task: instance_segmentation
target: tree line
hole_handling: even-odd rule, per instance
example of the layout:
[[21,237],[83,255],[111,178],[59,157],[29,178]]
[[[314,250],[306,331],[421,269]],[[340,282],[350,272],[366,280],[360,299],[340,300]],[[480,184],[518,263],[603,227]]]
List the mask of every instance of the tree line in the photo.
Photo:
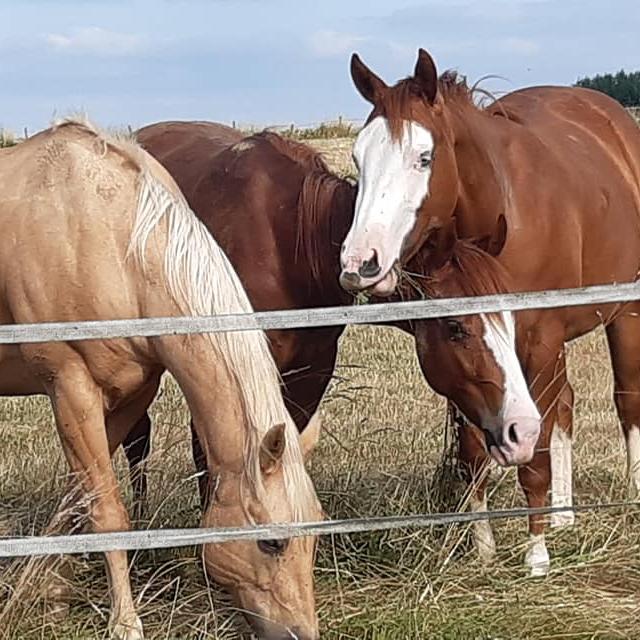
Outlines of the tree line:
[[599,74],[592,77],[580,78],[575,85],[600,91],[615,99],[626,107],[640,107],[640,71],[626,73],[623,69],[616,73]]

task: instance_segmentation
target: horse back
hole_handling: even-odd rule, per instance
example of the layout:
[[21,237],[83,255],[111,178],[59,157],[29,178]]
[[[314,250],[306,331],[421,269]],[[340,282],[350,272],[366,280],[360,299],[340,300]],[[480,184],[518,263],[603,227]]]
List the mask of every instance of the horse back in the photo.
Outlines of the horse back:
[[238,142],[244,137],[238,130],[221,124],[208,122],[196,122],[166,121],[146,126],[136,132],[136,137],[139,144],[165,167],[173,177],[189,202],[198,184],[203,178],[213,158],[224,149]]

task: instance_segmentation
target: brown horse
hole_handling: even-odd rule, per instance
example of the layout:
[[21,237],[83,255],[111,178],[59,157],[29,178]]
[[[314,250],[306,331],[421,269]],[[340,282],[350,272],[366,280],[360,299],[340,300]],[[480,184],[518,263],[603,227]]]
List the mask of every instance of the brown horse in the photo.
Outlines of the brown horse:
[[[305,146],[268,132],[241,139],[236,131],[213,123],[160,123],[141,130],[137,139],[168,168],[187,197],[189,203],[227,253],[244,284],[256,310],[349,304],[352,299],[338,284],[340,245],[353,218],[355,186],[329,172],[318,155]],[[516,357],[513,336],[502,327],[512,325],[512,314],[505,315],[503,325],[492,317],[478,319],[483,329],[475,332],[475,341],[466,340],[464,350],[457,349],[455,334],[430,333],[420,337],[420,349],[430,348],[439,355],[425,371],[431,384],[464,410],[473,421],[482,415],[492,443],[507,429],[528,423],[537,434],[540,416],[531,399]],[[269,332],[272,350],[285,381],[285,398],[300,429],[317,408],[335,366],[337,342],[343,327]],[[454,268],[461,255],[484,256],[494,277],[476,285],[473,291],[491,293],[506,287],[490,259],[501,250],[505,237],[505,225],[498,224],[493,233],[477,240],[480,249],[469,252],[470,242],[458,245],[453,236],[446,238],[451,244],[442,247],[438,268],[446,268],[436,286],[417,284],[431,296],[449,295],[453,291],[468,294],[469,287],[462,282],[467,271]],[[138,424],[127,451],[131,465],[139,464],[148,450],[150,424],[147,417]],[[440,383],[437,368],[442,366],[458,384]],[[496,447],[491,450],[502,463],[510,452],[508,443],[502,455]],[[453,319],[445,326],[454,331],[458,323]],[[194,454],[198,460],[197,438],[194,433]],[[416,263],[415,270],[425,270],[428,266]],[[144,494],[144,485],[137,485],[138,495]],[[412,332],[410,323],[400,327]],[[202,494],[207,481],[202,479]]]
[[[66,122],[0,153],[0,252],[2,287],[0,323],[24,323],[246,312],[252,310],[242,286],[222,251],[189,209],[174,181],[159,163],[133,143],[109,138],[86,123]],[[262,332],[11,345],[0,348],[0,393],[6,395],[47,394],[51,400],[62,447],[75,478],[74,487],[88,497],[88,523],[96,532],[128,530],[129,525],[110,458],[154,398],[163,370],[172,372],[185,395],[210,473],[217,475],[216,501],[202,514],[204,526],[242,526],[247,524],[320,519],[321,512],[312,484],[305,471],[298,434],[282,400],[277,371]],[[314,638],[318,637],[313,588],[314,540],[309,538],[284,542],[267,541],[204,545],[204,564],[213,578],[228,587],[261,637],[273,639],[287,637]],[[126,552],[116,551],[105,554],[111,599],[111,625],[116,638],[142,639],[142,626],[132,599]]]
[[[620,105],[602,94],[579,88],[539,87],[515,91],[484,109],[475,106],[471,89],[452,72],[437,78],[435,64],[427,52],[420,50],[414,74],[390,88],[354,55],[351,70],[356,88],[374,107],[355,144],[353,154],[362,174],[353,223],[341,251],[341,283],[349,290],[370,288],[379,293],[389,293],[396,287],[398,269],[437,244],[433,239],[456,229],[461,237],[490,233],[503,215],[509,232],[499,259],[516,290],[554,289],[636,280],[640,265],[640,130]],[[564,344],[605,322],[615,376],[615,400],[626,438],[631,485],[636,491],[640,486],[640,303],[559,309],[527,313],[518,320],[518,353],[545,424],[532,463],[519,467],[519,476],[531,507],[543,505],[553,476],[555,504],[571,504],[570,448],[573,394],[565,377]],[[533,544],[527,559],[535,571],[544,572],[548,565],[541,518],[530,519]],[[473,429],[462,429],[462,454],[474,475],[486,455]],[[482,481],[475,497],[477,507],[484,508],[484,485]],[[557,463],[551,475],[550,446],[558,451]]]
[[[329,171],[320,156],[309,147],[267,132],[248,137],[225,125],[200,122],[167,122],[147,126],[137,133],[138,142],[166,167],[179,185],[190,205],[231,260],[255,309],[259,311],[349,304],[354,298],[339,286],[339,248],[352,218],[356,187]],[[342,326],[268,332],[271,349],[282,376],[285,403],[298,429],[302,431],[315,413],[333,373]],[[151,422],[146,414],[136,426],[125,443],[125,451],[132,467],[134,491],[140,505],[146,490],[146,477],[141,464],[149,452]],[[203,471],[203,454],[194,431],[193,444],[197,467]],[[208,480],[205,473],[199,479],[203,500]]]

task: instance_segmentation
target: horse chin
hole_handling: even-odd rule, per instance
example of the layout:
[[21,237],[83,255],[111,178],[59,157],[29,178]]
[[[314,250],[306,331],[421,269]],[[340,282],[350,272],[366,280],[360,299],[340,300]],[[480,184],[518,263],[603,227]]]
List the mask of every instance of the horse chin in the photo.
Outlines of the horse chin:
[[498,464],[504,467],[510,466],[513,464],[508,462],[506,458],[499,448],[495,446],[491,446],[489,449],[489,453]]
[[384,277],[369,288],[369,292],[373,295],[380,297],[389,297],[394,293],[398,284],[398,276],[396,271],[393,267]]

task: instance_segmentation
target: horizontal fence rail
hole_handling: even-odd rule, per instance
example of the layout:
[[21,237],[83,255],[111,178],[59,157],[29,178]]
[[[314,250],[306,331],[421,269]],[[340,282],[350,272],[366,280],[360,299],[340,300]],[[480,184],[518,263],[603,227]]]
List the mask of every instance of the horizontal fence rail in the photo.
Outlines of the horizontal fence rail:
[[[589,305],[618,304],[640,300],[640,282],[572,289],[449,299],[432,299],[419,301],[212,316],[156,318],[12,325],[0,325],[0,343],[10,344],[119,338],[254,330],[285,329],[414,320],[497,312]],[[617,502],[610,503],[466,513],[445,513],[365,518],[308,523],[278,524],[241,528],[148,530],[64,536],[36,536],[20,538],[0,538],[0,558],[177,547],[242,540],[274,539],[291,537],[380,531],[402,528],[422,528],[566,512],[591,512],[640,506],[640,502]]]
[[372,517],[318,522],[261,525],[243,528],[219,528],[165,529],[57,536],[36,536],[21,538],[0,538],[0,558],[62,554],[78,554],[96,552],[169,548],[235,541],[282,539],[296,537],[381,531],[403,528],[423,528],[471,523],[484,520],[506,519],[571,512],[578,513],[619,509],[640,506],[640,502],[614,502],[608,503],[577,505],[566,507],[523,508],[482,512],[422,514],[417,515]]
[[12,344],[121,338],[220,332],[303,328],[404,321],[507,311],[515,311],[626,302],[640,300],[640,282],[549,291],[501,294],[497,295],[363,305],[261,312],[212,316],[151,318],[95,321],[0,325],[0,344]]

